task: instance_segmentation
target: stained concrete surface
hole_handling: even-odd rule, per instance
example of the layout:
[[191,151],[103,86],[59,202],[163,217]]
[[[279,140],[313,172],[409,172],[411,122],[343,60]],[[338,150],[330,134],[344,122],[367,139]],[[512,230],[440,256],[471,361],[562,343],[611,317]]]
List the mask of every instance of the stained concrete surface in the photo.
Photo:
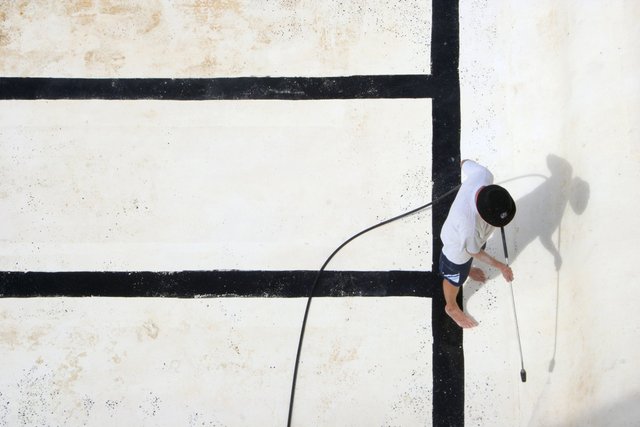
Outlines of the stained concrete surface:
[[[640,397],[635,362],[639,357],[635,249],[640,228],[636,184],[640,182],[639,121],[640,9],[636,1],[601,1],[460,1],[460,67],[462,110],[462,156],[485,163],[521,204],[517,220],[506,229],[515,277],[514,287],[528,381],[522,384],[509,289],[494,271],[487,285],[468,284],[465,306],[481,325],[465,334],[465,424],[483,426],[634,426],[640,418],[636,403]],[[47,300],[5,300],[0,301],[0,340],[4,364],[0,394],[0,425],[101,424],[106,420],[135,420],[138,424],[231,425],[282,424],[300,301],[215,300],[176,305],[171,301]],[[14,1],[0,5],[0,72],[3,76],[114,77],[264,75],[321,75],[428,72],[429,24],[425,2],[380,3],[373,12],[363,2],[320,4],[305,2],[262,2],[259,9],[237,1],[134,4],[110,1],[78,1],[65,5]],[[343,301],[331,318],[341,326],[347,323],[347,314],[362,309],[366,318],[383,309],[394,324],[377,323],[385,333],[383,342],[367,341],[368,355],[348,341],[334,341],[334,327],[319,335],[335,345],[317,359],[339,374],[348,367],[359,376],[302,390],[313,394],[305,422],[315,425],[343,424],[363,425],[362,411],[349,411],[360,402],[371,408],[367,425],[423,425],[428,423],[428,373],[420,367],[414,375],[389,371],[379,378],[371,353],[393,358],[396,340],[409,347],[396,349],[416,363],[424,354],[428,314],[417,301]],[[19,176],[3,173],[3,198],[11,197],[11,190],[42,171],[37,168]],[[347,389],[355,383],[365,384],[362,398],[354,394],[334,407],[336,385]],[[66,268],[54,259],[69,259],[56,252],[19,268]],[[367,326],[360,322],[350,340],[370,340]],[[2,259],[12,264],[16,261],[4,235]],[[388,394],[371,391],[374,378],[380,380]],[[500,242],[492,241],[488,248],[499,257]],[[3,117],[14,109],[11,101],[2,104]],[[151,260],[145,247],[138,251],[143,263]],[[352,252],[350,261],[365,263],[369,260]],[[109,320],[97,323],[85,320],[92,315]],[[404,230],[400,234],[414,239],[417,232]],[[10,132],[3,126],[2,141],[7,143]],[[424,183],[408,184],[418,194]],[[121,260],[121,265],[141,260],[134,257]],[[247,412],[247,395],[256,406]],[[288,49],[298,41],[299,52]],[[31,232],[41,228],[33,221]]]

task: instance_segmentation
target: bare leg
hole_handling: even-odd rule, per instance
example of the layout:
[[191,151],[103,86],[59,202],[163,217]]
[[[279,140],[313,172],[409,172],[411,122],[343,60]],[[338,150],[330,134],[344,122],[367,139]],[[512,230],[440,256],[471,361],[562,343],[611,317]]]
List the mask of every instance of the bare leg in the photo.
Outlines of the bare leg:
[[469,328],[477,326],[477,322],[463,312],[458,305],[456,299],[459,291],[459,287],[454,286],[445,279],[443,281],[443,290],[446,304],[445,307],[445,311],[461,328]]

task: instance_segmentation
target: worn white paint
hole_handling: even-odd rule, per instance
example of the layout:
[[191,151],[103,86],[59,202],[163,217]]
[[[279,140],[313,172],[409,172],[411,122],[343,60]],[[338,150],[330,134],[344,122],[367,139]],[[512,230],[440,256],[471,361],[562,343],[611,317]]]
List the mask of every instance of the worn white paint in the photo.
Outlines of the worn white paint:
[[[516,278],[514,285],[528,377],[526,385],[519,382],[520,366],[508,288],[499,277],[469,298],[466,308],[482,322],[478,329],[465,334],[467,425],[542,426],[633,426],[640,421],[640,385],[635,361],[639,359],[637,302],[640,297],[640,288],[636,285],[635,246],[640,234],[636,185],[640,180],[640,136],[638,128],[640,83],[636,75],[640,65],[640,9],[635,1],[598,2],[586,1],[499,2],[463,1],[461,5],[461,72],[463,104],[462,155],[479,159],[492,167],[498,181],[520,177],[506,184],[518,197],[522,208],[509,232]],[[494,241],[493,251],[501,255],[500,242]]]
[[430,2],[417,0],[385,1],[242,0],[182,0],[178,1],[78,0],[60,2],[45,0],[38,2],[16,1],[3,2],[0,10],[0,71],[2,75],[59,77],[212,77],[258,75],[285,76],[322,76],[368,74],[426,74],[430,68]]
[[[0,103],[0,143],[3,147],[0,212],[3,224],[0,262],[2,270],[71,271],[84,270],[317,269],[336,246],[358,231],[430,200],[431,102],[425,99],[299,102],[269,101],[198,102],[142,101],[10,101]],[[4,358],[0,386],[0,425],[194,425],[225,426],[282,425],[286,421],[294,359],[305,301],[301,299],[62,299],[0,300],[0,349]],[[114,77],[192,77],[266,75],[303,76],[429,72],[429,5],[422,2],[387,3],[295,2],[210,2],[118,3],[102,1],[36,5],[16,2],[2,5],[1,72],[5,76]],[[431,362],[430,299],[369,298],[365,299],[316,299],[312,308],[299,380],[295,422],[329,426],[351,418],[354,423],[397,425],[425,424],[431,417]],[[330,264],[333,269],[429,269],[431,257],[429,213],[415,216],[351,244]]]
[[[359,101],[223,101],[205,102],[133,101],[12,101],[1,103],[0,132],[4,157],[0,189],[5,195],[1,202],[3,222],[8,225],[0,255],[3,270],[42,270],[49,271],[106,270],[317,269],[336,246],[360,230],[427,202],[430,198],[431,100],[363,100]],[[332,263],[333,268],[358,270],[383,269],[425,270],[430,268],[430,217],[419,215],[353,243]]]
[[[0,425],[203,425],[282,425],[287,416],[291,372],[304,301],[299,299],[247,299],[241,298],[181,300],[169,299],[58,298],[54,299],[2,300],[0,335],[3,358],[0,413]],[[376,298],[372,299],[318,299],[314,303],[316,321],[310,322],[305,356],[299,378],[298,419],[307,419],[314,424],[332,425],[355,416],[367,424],[420,424],[430,417],[431,397],[431,378],[430,301],[424,299]]]
[[[488,165],[520,202],[519,216],[508,231],[528,382],[522,385],[508,286],[496,275],[484,287],[468,284],[466,308],[481,324],[465,335],[466,377],[466,426],[624,426],[638,424],[640,391],[636,365],[639,356],[634,255],[638,233],[636,183],[640,181],[638,141],[640,11],[636,1],[461,1],[462,154]],[[429,198],[429,101],[398,101],[185,103],[131,102],[4,102],[0,104],[0,169],[1,261],[3,270],[242,268],[316,268],[337,243],[365,227]],[[283,425],[303,300],[267,299],[145,300],[65,299],[0,300],[0,425]],[[132,76],[321,75],[428,72],[429,23],[423,21],[429,2],[376,3],[376,11],[357,11],[365,3],[349,2],[343,14],[334,2],[261,2],[257,7],[238,2],[148,3],[76,1],[67,11],[56,2],[13,2],[0,5],[0,75],[26,76],[128,77]],[[300,425],[426,425],[430,419],[430,301],[407,298],[317,300],[314,304],[300,380],[297,419]],[[425,269],[429,258],[429,215],[408,220],[357,243],[334,263],[336,268]],[[216,180],[217,170],[243,189],[235,196]],[[266,181],[278,188],[276,200],[261,196]],[[250,157],[250,165],[220,161],[225,158]],[[234,210],[222,212],[212,200],[222,200]],[[488,250],[500,256],[500,242],[492,241]],[[272,40],[268,47],[260,43],[266,33]],[[271,155],[250,151],[256,144]],[[202,210],[185,209],[195,202]],[[277,29],[284,22],[292,31]]]

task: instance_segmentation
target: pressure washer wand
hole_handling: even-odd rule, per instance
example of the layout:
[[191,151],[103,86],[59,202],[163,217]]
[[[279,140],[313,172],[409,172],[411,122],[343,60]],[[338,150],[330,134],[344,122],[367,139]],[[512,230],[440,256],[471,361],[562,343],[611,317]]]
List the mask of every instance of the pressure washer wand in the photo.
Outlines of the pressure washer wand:
[[[510,282],[509,285],[511,292],[511,297],[516,329],[517,336],[519,348],[521,365],[520,377],[522,382],[526,382],[526,371],[524,367],[523,355],[518,322],[516,310],[515,301],[512,282]],[[507,266],[509,265],[508,255],[504,227],[501,227],[501,233],[504,253]]]

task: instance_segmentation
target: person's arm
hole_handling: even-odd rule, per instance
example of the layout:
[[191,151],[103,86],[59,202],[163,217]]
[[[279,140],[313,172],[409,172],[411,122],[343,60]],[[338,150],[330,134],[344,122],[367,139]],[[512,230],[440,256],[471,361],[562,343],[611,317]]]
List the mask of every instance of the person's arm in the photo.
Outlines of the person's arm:
[[469,253],[473,258],[491,266],[498,269],[502,274],[506,281],[511,282],[513,281],[513,272],[511,268],[507,265],[497,260],[491,256],[483,250],[481,250],[477,253]]
[[474,177],[474,178],[483,180],[489,183],[493,183],[493,176],[489,170],[485,167],[470,159],[466,159],[461,162],[461,168],[462,174],[468,178]]

